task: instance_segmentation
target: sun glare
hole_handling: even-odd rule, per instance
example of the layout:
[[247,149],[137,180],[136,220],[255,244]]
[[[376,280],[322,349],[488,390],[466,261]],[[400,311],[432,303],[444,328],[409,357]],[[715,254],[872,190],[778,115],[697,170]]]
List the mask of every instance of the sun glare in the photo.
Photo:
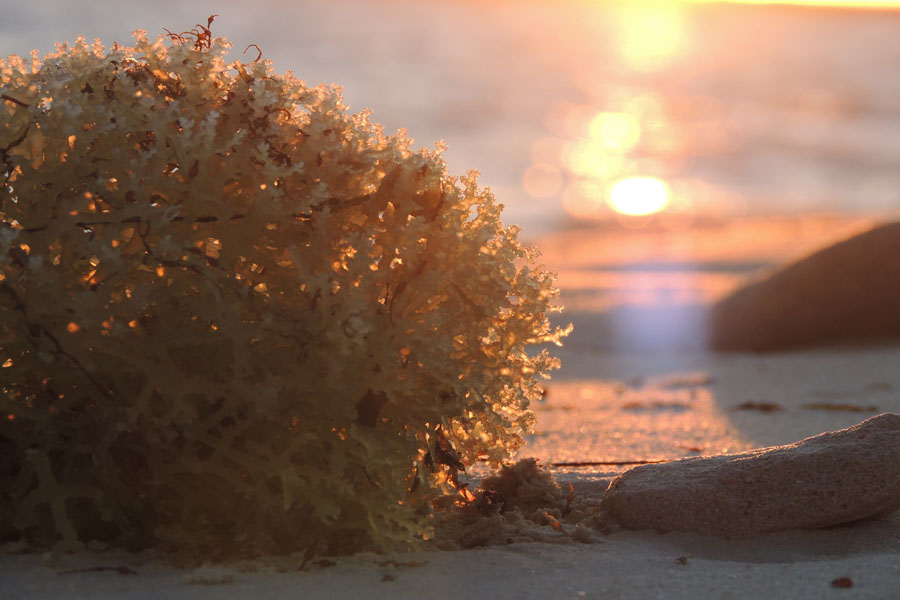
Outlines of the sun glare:
[[621,214],[632,216],[648,215],[659,212],[669,204],[670,198],[670,191],[668,185],[663,181],[654,177],[643,176],[625,178],[613,184],[609,191],[607,202],[612,209]]
[[642,1],[622,4],[618,17],[618,48],[623,62],[632,69],[639,71],[650,71],[658,69],[684,50],[687,38],[686,25],[682,9],[677,2]]

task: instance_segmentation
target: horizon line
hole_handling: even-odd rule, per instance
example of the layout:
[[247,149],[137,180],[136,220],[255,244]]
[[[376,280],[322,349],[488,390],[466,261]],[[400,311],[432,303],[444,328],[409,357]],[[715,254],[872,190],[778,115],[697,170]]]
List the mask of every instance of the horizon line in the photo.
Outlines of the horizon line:
[[727,3],[772,6],[785,6],[811,8],[859,9],[864,10],[900,10],[900,1],[881,1],[873,0],[858,2],[843,0],[687,0],[693,3]]

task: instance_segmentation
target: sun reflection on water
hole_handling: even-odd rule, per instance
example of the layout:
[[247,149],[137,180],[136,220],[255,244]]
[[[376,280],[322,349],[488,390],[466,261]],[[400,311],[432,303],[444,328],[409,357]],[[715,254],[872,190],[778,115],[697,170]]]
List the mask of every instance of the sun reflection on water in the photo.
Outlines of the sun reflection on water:
[[[560,103],[548,114],[547,125],[552,134],[537,141],[532,146],[532,164],[522,174],[522,188],[533,198],[558,199],[569,216],[579,220],[605,219],[614,215],[641,216],[664,211],[673,205],[672,181],[666,181],[670,163],[678,160],[681,147],[679,132],[667,119],[667,97],[649,93],[646,89],[621,87],[612,93],[597,97],[588,104]],[[639,73],[650,73],[661,69],[677,58],[686,48],[687,28],[682,6],[677,3],[636,0],[617,7],[614,11],[616,22],[609,40],[613,47],[611,59],[617,67]]]
[[[605,220],[615,217],[645,216],[676,209],[684,204],[679,198],[685,182],[673,179],[685,150],[682,132],[678,126],[680,108],[672,103],[678,99],[662,87],[653,93],[640,78],[660,78],[680,61],[689,59],[691,25],[682,3],[656,0],[635,0],[609,4],[611,22],[599,26],[597,44],[609,46],[608,64],[584,66],[593,81],[587,82],[588,102],[560,102],[547,113],[548,135],[532,144],[532,164],[523,172],[521,184],[525,192],[536,199],[559,201],[568,216],[577,220]],[[612,72],[627,72],[637,79],[630,84],[602,85],[603,77]]]
[[685,49],[688,36],[683,6],[679,2],[663,1],[637,0],[622,4],[617,15],[617,47],[619,55],[624,64],[637,71],[651,71],[664,66]]
[[571,172],[581,177],[605,179],[621,172],[626,167],[626,161],[621,155],[609,152],[602,143],[595,140],[579,140],[566,146],[563,156],[563,161]]
[[592,119],[588,128],[591,140],[605,150],[618,153],[626,153],[635,147],[640,138],[641,131],[638,121],[631,115],[626,113],[606,112],[600,112]]
[[662,211],[673,205],[672,185],[665,177],[670,169],[667,165],[678,159],[677,131],[667,123],[661,101],[644,93],[621,97],[607,103],[606,107],[578,105],[565,103],[558,106],[548,123],[555,134],[536,141],[532,147],[532,164],[523,174],[522,185],[525,192],[536,198],[559,198],[567,214],[579,220],[608,218],[613,215],[647,215]]
[[640,216],[652,214],[664,209],[669,204],[670,196],[669,186],[660,178],[643,176],[644,177],[631,177],[620,180],[611,186],[608,196],[607,201],[611,208],[621,214],[632,216]]

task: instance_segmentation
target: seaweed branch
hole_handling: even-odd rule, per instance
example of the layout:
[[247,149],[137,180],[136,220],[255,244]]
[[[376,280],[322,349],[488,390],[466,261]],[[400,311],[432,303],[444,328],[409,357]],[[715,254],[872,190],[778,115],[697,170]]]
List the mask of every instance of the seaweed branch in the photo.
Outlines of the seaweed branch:
[[254,43],[250,43],[245,49],[243,53],[246,54],[247,51],[252,47],[256,49],[258,53],[258,56],[251,62],[258,62],[262,57],[262,51],[260,47],[256,44]]
[[115,396],[113,390],[100,383],[78,358],[64,349],[62,344],[56,336],[47,328],[43,325],[30,320],[26,306],[20,297],[7,281],[0,281],[0,291],[12,298],[14,309],[21,313],[23,319],[32,338],[37,338],[42,334],[51,341],[58,355],[63,356],[73,364],[84,376],[104,397],[111,398]]
[[210,48],[212,44],[211,24],[218,15],[216,14],[208,17],[207,25],[197,24],[191,30],[179,33],[174,33],[166,28],[163,28],[171,40],[178,43],[186,43],[190,38],[194,38],[193,47],[196,50],[206,50]]
[[0,94],[0,98],[7,101],[11,102],[26,108],[30,108],[28,107],[32,106],[22,101],[12,97],[6,94]]

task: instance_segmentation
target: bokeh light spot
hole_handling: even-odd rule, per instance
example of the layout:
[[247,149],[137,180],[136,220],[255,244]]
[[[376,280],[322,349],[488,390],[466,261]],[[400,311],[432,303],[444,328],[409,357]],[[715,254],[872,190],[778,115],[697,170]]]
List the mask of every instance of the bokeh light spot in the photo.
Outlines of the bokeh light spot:
[[633,149],[639,140],[641,132],[637,121],[630,115],[624,113],[608,112],[600,112],[592,120],[589,126],[590,137],[606,150],[619,153],[626,153]]
[[603,191],[600,185],[589,181],[578,181],[568,186],[563,193],[562,198],[563,207],[570,216],[580,219],[600,218],[605,210],[603,204]]
[[663,209],[669,204],[671,193],[668,185],[659,178],[643,176],[621,179],[611,186],[607,199],[607,203],[614,211],[626,215],[636,216],[653,214]]
[[581,140],[568,145],[563,151],[563,160],[566,166],[574,173],[583,177],[600,178],[610,177],[615,174],[620,173],[626,162],[621,155],[609,152],[603,145],[594,141]]
[[547,198],[556,194],[560,189],[562,185],[562,176],[559,170],[555,166],[545,163],[538,163],[532,165],[524,174],[522,180],[522,184],[526,192],[532,196],[540,198]]

